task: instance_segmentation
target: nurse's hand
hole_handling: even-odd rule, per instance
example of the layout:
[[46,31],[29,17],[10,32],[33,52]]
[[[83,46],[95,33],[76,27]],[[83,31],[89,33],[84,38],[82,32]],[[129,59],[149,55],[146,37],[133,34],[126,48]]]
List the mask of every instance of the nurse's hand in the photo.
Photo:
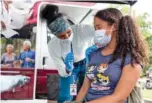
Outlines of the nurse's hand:
[[87,49],[85,53],[86,59],[86,64],[90,63],[89,62],[89,57],[92,52],[96,50],[97,50],[97,46],[95,45],[92,46],[88,48]]
[[74,56],[72,52],[71,52],[67,54],[64,62],[66,66],[66,70],[69,72],[71,72],[73,70],[74,66],[73,67],[74,60]]

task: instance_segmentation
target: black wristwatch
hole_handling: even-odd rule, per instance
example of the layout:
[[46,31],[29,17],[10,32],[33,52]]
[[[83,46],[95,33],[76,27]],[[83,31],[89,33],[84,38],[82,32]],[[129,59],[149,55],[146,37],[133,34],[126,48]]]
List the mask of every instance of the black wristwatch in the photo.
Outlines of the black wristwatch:
[[65,68],[67,73],[69,74],[71,72],[69,71]]

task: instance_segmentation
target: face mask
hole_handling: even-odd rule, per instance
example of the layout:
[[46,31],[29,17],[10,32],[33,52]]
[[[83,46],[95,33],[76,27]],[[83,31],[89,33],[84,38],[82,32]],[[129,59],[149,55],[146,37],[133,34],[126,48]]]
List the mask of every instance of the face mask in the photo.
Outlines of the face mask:
[[100,48],[106,46],[110,43],[111,39],[111,35],[106,35],[106,30],[102,29],[103,30],[96,30],[95,33],[94,42],[98,48]]
[[73,33],[71,33],[70,37],[67,39],[60,39],[61,51],[61,55],[64,54],[65,55],[70,52],[72,52],[71,44],[72,42],[73,37]]

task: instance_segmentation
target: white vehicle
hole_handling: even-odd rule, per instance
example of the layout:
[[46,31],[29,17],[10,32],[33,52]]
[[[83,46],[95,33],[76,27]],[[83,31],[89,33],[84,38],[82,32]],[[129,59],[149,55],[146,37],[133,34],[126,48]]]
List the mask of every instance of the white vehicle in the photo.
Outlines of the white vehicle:
[[152,89],[152,67],[150,67],[147,74],[147,78],[145,87],[148,89]]

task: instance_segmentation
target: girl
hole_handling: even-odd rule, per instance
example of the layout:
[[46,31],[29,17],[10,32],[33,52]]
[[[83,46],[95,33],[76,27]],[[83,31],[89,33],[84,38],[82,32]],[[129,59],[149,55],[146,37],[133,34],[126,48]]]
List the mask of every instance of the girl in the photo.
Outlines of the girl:
[[[142,69],[140,64],[148,63],[148,58],[146,50],[147,50],[146,47],[141,39],[139,32],[134,22],[130,16],[123,16],[121,12],[118,10],[114,8],[110,8],[102,10],[101,10],[97,12],[94,18],[95,35],[94,40],[95,43],[98,49],[94,50],[92,53],[88,54],[89,60],[90,60],[89,65],[83,85],[76,99],[76,101],[81,101],[85,96],[88,103],[127,103],[127,98],[131,92],[139,78],[140,78],[140,74]],[[88,70],[94,66],[94,69],[90,70]]]

